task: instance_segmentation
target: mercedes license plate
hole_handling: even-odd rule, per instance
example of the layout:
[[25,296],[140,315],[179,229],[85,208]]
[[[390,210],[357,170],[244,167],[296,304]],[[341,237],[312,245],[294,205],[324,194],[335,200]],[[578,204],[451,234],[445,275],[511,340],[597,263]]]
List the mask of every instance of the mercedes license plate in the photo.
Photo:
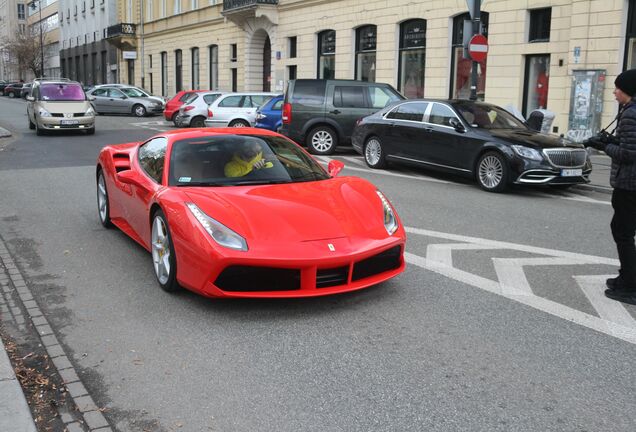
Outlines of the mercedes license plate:
[[561,175],[562,177],[566,177],[581,176],[582,174],[582,169],[562,169],[561,171]]
[[61,120],[61,125],[75,125],[79,123],[79,121],[77,120]]

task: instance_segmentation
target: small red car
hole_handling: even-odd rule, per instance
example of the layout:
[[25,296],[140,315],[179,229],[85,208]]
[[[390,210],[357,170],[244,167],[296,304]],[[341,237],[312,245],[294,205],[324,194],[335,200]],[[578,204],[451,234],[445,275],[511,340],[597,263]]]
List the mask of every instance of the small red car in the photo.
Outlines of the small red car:
[[341,161],[331,160],[327,171],[299,146],[287,138],[268,130],[251,128],[174,130],[154,136],[147,141],[107,146],[100,152],[96,169],[98,214],[104,227],[116,226],[151,253],[155,275],[162,289],[171,292],[183,287],[208,297],[305,297],[327,295],[361,289],[393,278],[404,271],[405,231],[395,210],[386,197],[372,183],[357,177],[335,177],[344,165]]
[[166,103],[164,110],[164,116],[165,120],[170,121],[174,121],[174,117],[177,113],[179,109],[184,103],[187,98],[191,95],[198,92],[203,92],[207,90],[184,90],[179,92],[172,98]]

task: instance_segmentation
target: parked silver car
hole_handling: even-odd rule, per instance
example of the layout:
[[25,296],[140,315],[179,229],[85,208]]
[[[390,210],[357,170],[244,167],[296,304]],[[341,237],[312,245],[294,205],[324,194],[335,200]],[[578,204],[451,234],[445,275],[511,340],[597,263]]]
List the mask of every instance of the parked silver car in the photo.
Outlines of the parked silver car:
[[254,126],[256,121],[256,111],[261,105],[272,97],[277,95],[277,93],[265,92],[245,92],[243,93],[231,93],[225,94],[216,99],[209,107],[207,118],[204,123],[208,127],[245,127]]
[[204,121],[206,120],[208,113],[208,107],[211,104],[224,93],[216,91],[217,92],[205,92],[195,93],[185,100],[183,104],[179,109],[174,119],[175,126],[180,127],[197,127],[195,128],[205,127]]
[[157,97],[148,95],[140,89],[132,86],[112,85],[100,85],[89,91],[88,95],[94,97],[92,104],[97,113],[111,113],[132,114],[138,117],[142,117],[151,114],[162,113],[165,105],[164,99]]

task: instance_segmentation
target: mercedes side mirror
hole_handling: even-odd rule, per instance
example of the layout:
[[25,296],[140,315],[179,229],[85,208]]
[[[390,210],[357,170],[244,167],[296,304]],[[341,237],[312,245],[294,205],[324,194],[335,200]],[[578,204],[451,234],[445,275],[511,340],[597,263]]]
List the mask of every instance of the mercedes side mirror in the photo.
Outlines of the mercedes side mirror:
[[466,132],[466,130],[464,126],[459,120],[455,118],[451,118],[449,121],[449,124],[458,132],[462,133]]

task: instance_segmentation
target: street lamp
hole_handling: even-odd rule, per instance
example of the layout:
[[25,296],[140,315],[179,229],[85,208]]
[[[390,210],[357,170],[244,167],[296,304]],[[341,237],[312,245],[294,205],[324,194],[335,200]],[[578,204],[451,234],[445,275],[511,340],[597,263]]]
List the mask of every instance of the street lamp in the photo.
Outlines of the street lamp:
[[41,1],[43,0],[33,0],[29,3],[29,7],[33,10],[37,9],[36,8],[36,2],[39,9],[39,37],[40,45],[41,67],[41,77],[44,77],[44,62],[43,41],[42,18],[42,13],[41,15],[42,10]]

